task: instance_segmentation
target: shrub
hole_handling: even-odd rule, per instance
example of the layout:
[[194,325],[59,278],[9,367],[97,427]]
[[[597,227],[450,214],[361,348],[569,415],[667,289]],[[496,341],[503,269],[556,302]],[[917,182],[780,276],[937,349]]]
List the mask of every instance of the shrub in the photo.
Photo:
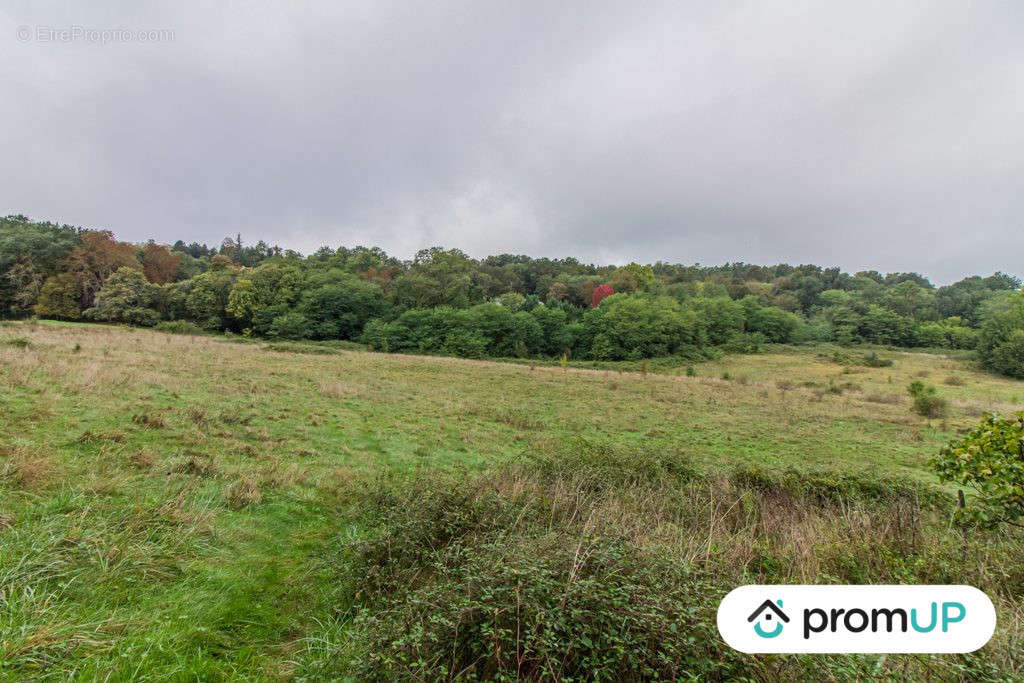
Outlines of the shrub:
[[1004,375],[1017,378],[1024,378],[1024,329],[1018,329],[1010,333],[1005,340],[993,346],[987,356],[987,363],[988,367]]
[[[720,589],[705,575],[653,554],[642,555],[622,542],[609,539],[588,539],[583,557],[572,537],[559,535],[511,545],[499,535],[453,542],[431,560],[432,579],[408,588],[396,584],[394,596],[384,599],[376,611],[363,611],[355,622],[370,645],[357,673],[372,679],[408,676],[425,680],[450,679],[456,672],[483,680],[515,675],[533,681],[555,675],[568,679],[607,680],[661,678],[675,679],[698,672],[717,679],[742,670],[738,654],[727,652],[717,637],[713,617]],[[685,625],[686,635],[679,634],[679,625]]]
[[305,338],[308,334],[309,330],[309,322],[305,315],[297,312],[290,312],[273,319],[268,332],[268,336],[277,339],[288,339],[293,340]]
[[723,345],[734,335],[742,332],[745,324],[746,314],[743,304],[732,300],[726,296],[719,297],[698,297],[688,301],[687,305],[696,315],[698,324],[706,335],[708,342],[714,345]]
[[1018,525],[1024,516],[1024,411],[1010,417],[1000,418],[993,414],[987,415],[978,426],[959,439],[954,440],[940,451],[940,455],[931,463],[942,481],[952,482],[973,488],[972,505],[956,512],[963,521],[971,521],[990,526],[1006,523]]
[[729,353],[750,354],[759,353],[763,344],[767,341],[766,337],[759,332],[753,332],[751,333],[735,333],[722,345],[722,349]]
[[856,329],[858,335],[863,339],[870,342],[881,344],[895,344],[905,346],[911,346],[915,340],[915,329],[913,321],[890,310],[872,304],[868,306]]
[[742,300],[746,316],[746,331],[763,334],[767,341],[774,343],[786,343],[792,341],[802,322],[801,318],[794,314],[776,307],[765,307],[760,305],[755,297],[749,296]]
[[[740,467],[730,474],[699,476],[690,471],[685,456],[653,449],[610,448],[578,439],[565,447],[542,450],[519,462],[473,476],[441,471],[409,478],[387,477],[356,494],[354,511],[366,531],[338,536],[338,584],[355,599],[354,616],[338,633],[341,650],[327,650],[310,678],[520,680],[726,680],[869,679],[901,672],[911,679],[924,672],[909,658],[882,665],[877,658],[761,658],[742,656],[724,645],[715,632],[715,608],[723,595],[740,583],[800,583],[816,579],[853,583],[961,581],[970,571],[959,566],[960,534],[949,531],[941,504],[948,500],[945,492],[910,481],[834,472],[774,471]],[[962,670],[951,661],[940,677]],[[999,580],[1009,588],[1018,574]],[[979,547],[996,539],[979,536]],[[1018,546],[997,541],[1004,551]]]
[[979,334],[977,330],[967,327],[950,325],[946,327],[946,332],[950,342],[950,346],[955,349],[972,349],[976,348],[978,344]]
[[[714,617],[717,601],[729,588],[711,578],[713,574],[671,559],[667,553],[637,545],[620,534],[588,528],[586,520],[596,513],[604,492],[649,488],[668,476],[678,457],[603,449],[583,442],[536,456],[527,463],[472,480],[442,473],[409,481],[385,481],[361,505],[375,523],[373,533],[348,546],[342,568],[361,596],[353,633],[361,642],[357,679],[449,679],[455,676],[486,680],[512,678],[535,680],[556,675],[566,679],[603,680],[677,678],[699,674],[716,679],[738,676],[747,668],[741,657],[724,646],[715,634]],[[629,474],[629,462],[640,458],[642,474]],[[600,483],[596,488],[577,485],[582,482]]]
[[700,341],[700,334],[697,319],[693,312],[684,310],[677,301],[668,297],[616,294],[605,299],[599,307],[590,310],[584,316],[585,337],[593,340],[588,351],[592,358],[599,360],[631,360],[672,355]]
[[880,357],[875,351],[872,351],[865,355],[861,364],[867,367],[877,368],[884,367],[891,367],[894,360]]
[[414,309],[404,312],[394,321],[388,322],[378,319],[369,321],[365,327],[361,340],[375,350],[386,352],[398,352],[409,351],[420,352],[441,351],[449,334],[459,326],[458,310],[448,307],[438,307],[431,309]]
[[909,384],[907,390],[913,400],[913,408],[916,413],[927,418],[935,418],[944,417],[948,410],[948,402],[943,398],[938,396],[936,388],[930,385],[926,385],[918,379]]
[[450,332],[446,337],[441,350],[446,353],[467,358],[481,358],[487,355],[488,347],[488,340],[477,332],[463,327]]
[[949,340],[944,326],[938,323],[931,322],[919,325],[915,331],[915,345],[922,347],[926,347],[937,348],[949,346]]
[[541,329],[542,338],[538,353],[549,356],[555,356],[572,347],[573,343],[572,335],[568,325],[566,311],[560,308],[555,308],[539,305],[529,311],[530,315],[534,317]]

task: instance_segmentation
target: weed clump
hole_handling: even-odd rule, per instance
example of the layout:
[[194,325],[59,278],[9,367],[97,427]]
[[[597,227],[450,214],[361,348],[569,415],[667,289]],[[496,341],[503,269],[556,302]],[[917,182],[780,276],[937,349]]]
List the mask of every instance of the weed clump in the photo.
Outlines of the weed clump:
[[33,489],[44,488],[54,480],[57,469],[50,457],[42,453],[29,451],[22,448],[16,448],[4,459],[0,461],[0,482],[8,482],[16,487],[24,489]]
[[158,322],[153,329],[157,331],[174,334],[195,335],[208,334],[201,327],[190,321],[180,320]]
[[334,355],[339,353],[338,349],[315,344],[296,342],[273,342],[265,345],[265,349],[271,351],[285,353],[289,353],[319,355]]
[[248,477],[243,477],[231,485],[225,493],[225,500],[228,506],[234,510],[240,510],[250,505],[262,502],[262,491],[258,483],[254,480]]
[[94,444],[106,442],[119,443],[124,443],[127,438],[123,432],[116,430],[112,430],[97,432],[87,430],[80,435],[76,440],[77,443],[84,444]]
[[695,470],[688,457],[679,452],[597,443],[578,438],[566,447],[550,447],[532,452],[525,457],[530,467],[543,481],[572,481],[575,485],[590,491],[600,491],[626,486],[672,484],[681,484],[695,477]]
[[155,463],[155,457],[149,450],[143,449],[132,454],[129,458],[132,465],[140,469],[147,469],[152,467]]
[[5,346],[22,349],[30,348],[32,345],[29,339],[24,337],[14,337],[12,338],[4,338],[0,343]]
[[196,455],[191,455],[185,460],[172,468],[171,473],[185,474],[190,476],[207,477],[214,476],[217,472],[211,462]]
[[142,427],[157,429],[161,429],[166,427],[166,421],[160,414],[153,412],[144,412],[133,416],[132,421],[135,424]]

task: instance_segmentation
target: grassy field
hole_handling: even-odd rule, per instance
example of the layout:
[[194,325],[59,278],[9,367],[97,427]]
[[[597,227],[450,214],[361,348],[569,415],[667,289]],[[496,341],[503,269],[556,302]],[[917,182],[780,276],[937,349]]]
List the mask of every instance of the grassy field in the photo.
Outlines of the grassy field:
[[[487,573],[536,554],[537,563],[515,569],[515,594],[533,576],[539,597],[563,569],[565,539],[591,538],[593,555],[645,569],[625,593],[653,609],[672,603],[643,597],[655,586],[707,581],[709,603],[689,606],[700,616],[732,586],[767,579],[964,582],[987,589],[1000,610],[997,636],[981,653],[968,657],[747,657],[680,646],[670,672],[724,678],[926,676],[1008,679],[1021,674],[1023,551],[1019,539],[1005,532],[963,535],[947,523],[952,492],[939,488],[925,463],[957,432],[986,412],[1021,410],[1024,384],[977,372],[966,359],[877,349],[891,367],[863,366],[864,349],[784,348],[711,362],[657,372],[569,368],[282,346],[86,325],[11,323],[0,326],[0,677],[191,679],[395,678],[489,677],[508,670],[508,647],[466,668],[432,659],[429,642],[449,644],[449,632],[430,620],[447,612],[442,601],[475,581],[500,585],[509,578]],[[928,420],[912,413],[905,388],[913,378],[935,384],[952,405],[947,418]],[[569,657],[551,669],[552,654],[531,669],[516,633],[514,676],[557,677],[571,673]],[[648,643],[675,639],[650,610],[628,633]],[[491,624],[472,626],[496,642],[501,601],[469,610],[494,609]],[[536,636],[531,652],[554,652],[559,643]],[[418,642],[404,641],[410,623],[431,635]],[[474,658],[478,643],[459,640],[458,651]],[[428,613],[410,611],[418,599],[440,607]],[[574,578],[581,567],[577,554],[567,571]],[[441,536],[423,520],[443,520]],[[575,664],[601,672],[597,659]],[[586,594],[588,610],[605,598]],[[455,550],[474,560],[451,563]]]

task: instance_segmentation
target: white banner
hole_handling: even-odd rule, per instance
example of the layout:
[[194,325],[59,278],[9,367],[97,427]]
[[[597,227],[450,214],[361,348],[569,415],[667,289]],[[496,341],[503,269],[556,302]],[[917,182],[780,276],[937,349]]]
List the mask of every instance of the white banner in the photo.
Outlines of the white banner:
[[992,637],[996,624],[995,608],[989,598],[976,588],[964,585],[748,585],[734,589],[720,603],[717,618],[718,628],[724,640],[733,648],[746,653],[966,653],[980,648]]

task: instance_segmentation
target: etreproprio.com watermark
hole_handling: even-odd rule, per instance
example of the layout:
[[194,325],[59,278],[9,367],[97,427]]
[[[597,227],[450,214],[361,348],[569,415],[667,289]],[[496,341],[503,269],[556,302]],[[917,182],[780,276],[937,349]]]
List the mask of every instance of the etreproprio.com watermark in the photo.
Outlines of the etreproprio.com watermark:
[[19,42],[56,43],[82,43],[102,45],[125,43],[150,43],[171,42],[175,41],[175,30],[163,28],[154,29],[102,28],[89,27],[74,25],[61,27],[53,26],[32,26],[22,25],[17,28],[16,34]]

